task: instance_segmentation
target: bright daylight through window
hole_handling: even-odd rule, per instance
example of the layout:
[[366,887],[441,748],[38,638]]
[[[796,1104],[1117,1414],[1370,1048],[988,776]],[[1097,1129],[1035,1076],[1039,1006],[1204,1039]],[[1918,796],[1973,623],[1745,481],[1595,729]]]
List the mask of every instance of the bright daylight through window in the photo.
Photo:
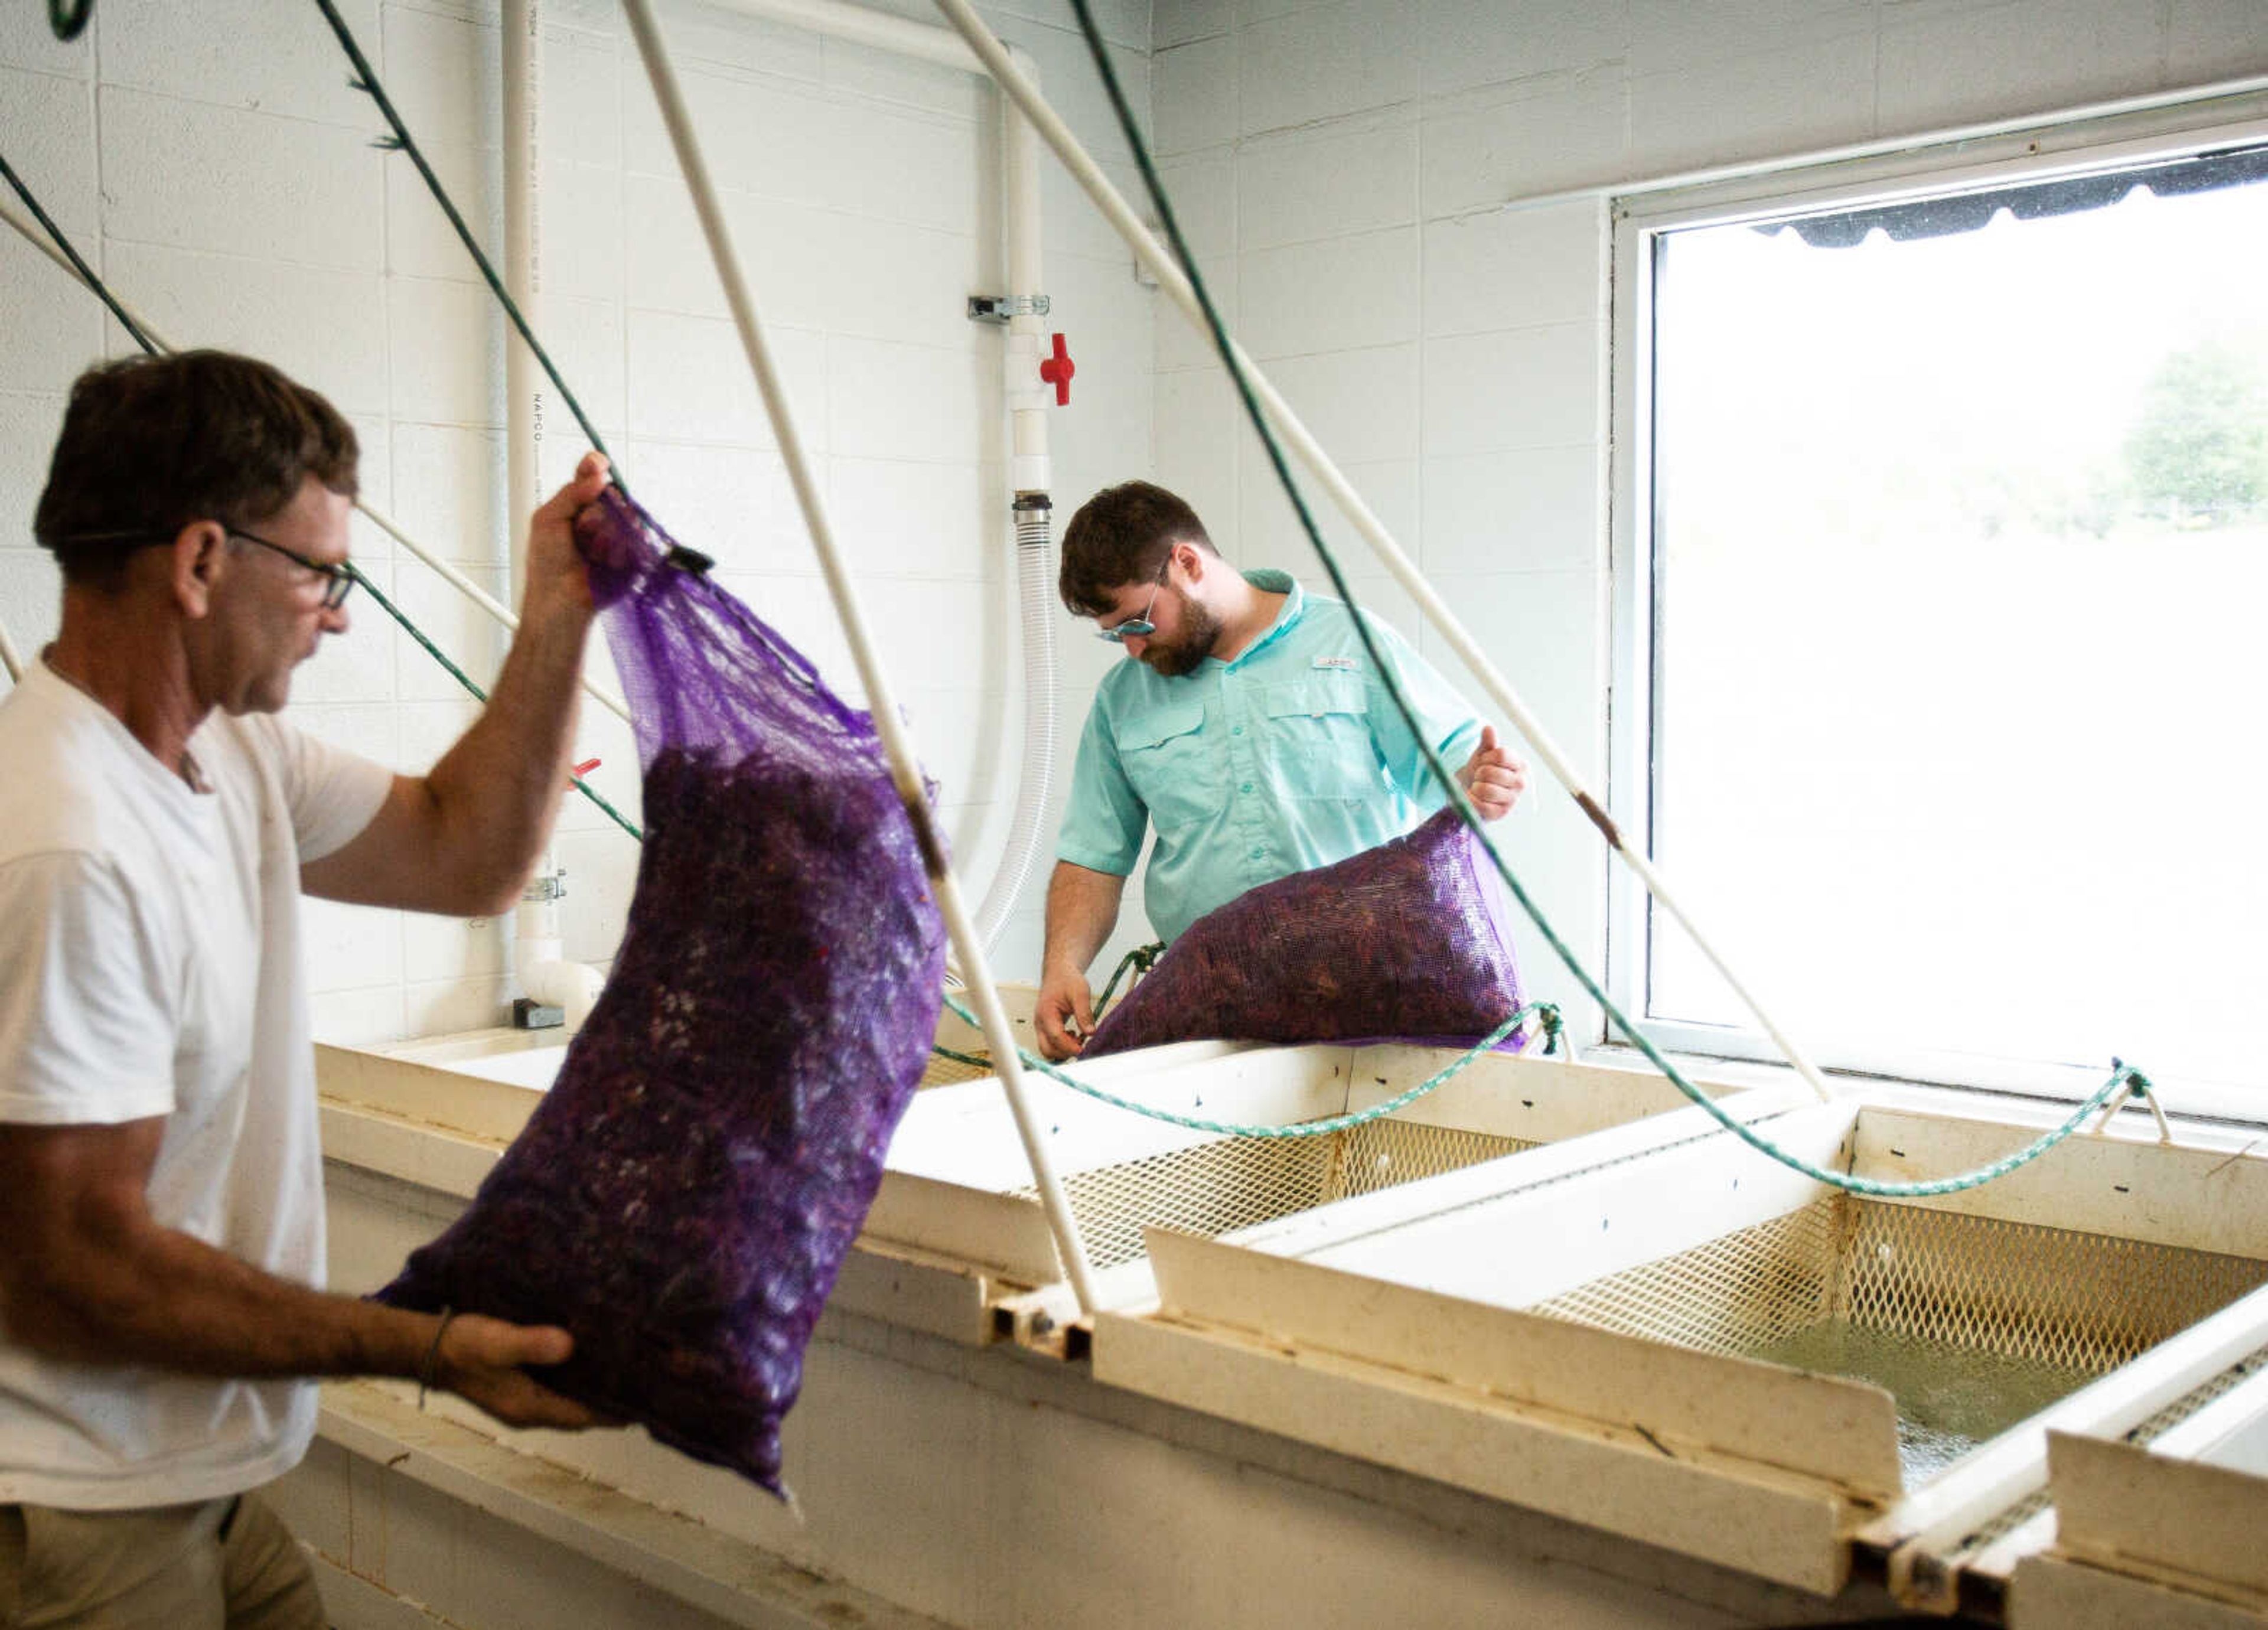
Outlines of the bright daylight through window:
[[[1652,520],[1652,845],[1731,963],[1822,1060],[1962,1081],[2035,1063],[2103,1067],[2118,1052],[2163,1079],[2266,1087],[2268,726],[2268,150],[2256,147],[1948,196],[1654,232],[1651,491],[1641,471],[1638,510]],[[1680,932],[1655,912],[1642,955],[1645,1013],[1674,1042],[1739,1051],[1749,1016]]]

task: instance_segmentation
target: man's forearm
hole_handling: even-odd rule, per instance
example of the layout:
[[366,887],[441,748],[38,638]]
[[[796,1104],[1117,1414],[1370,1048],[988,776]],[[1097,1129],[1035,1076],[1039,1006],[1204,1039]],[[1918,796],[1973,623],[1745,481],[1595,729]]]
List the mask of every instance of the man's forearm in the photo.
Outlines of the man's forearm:
[[1083,974],[1116,927],[1124,886],[1124,878],[1059,860],[1051,879],[1047,901],[1042,966],[1045,972],[1063,971]]
[[144,1222],[70,1243],[53,1243],[39,1265],[23,1264],[9,1276],[5,1296],[11,1335],[36,1352],[93,1362],[144,1364],[173,1371],[233,1377],[369,1374],[417,1375],[438,1328],[435,1318],[312,1289],[269,1274],[190,1235]]
[[524,619],[482,717],[430,771],[426,784],[441,813],[449,852],[465,857],[479,874],[466,881],[475,893],[507,897],[522,884],[549,837],[564,791],[579,706],[581,670],[592,616],[580,606],[559,603]]

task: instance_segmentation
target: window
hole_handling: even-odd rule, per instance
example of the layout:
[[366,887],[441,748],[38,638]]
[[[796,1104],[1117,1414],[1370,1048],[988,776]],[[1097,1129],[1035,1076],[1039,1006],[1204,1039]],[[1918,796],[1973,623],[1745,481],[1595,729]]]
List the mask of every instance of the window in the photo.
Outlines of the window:
[[[2257,134],[2182,152],[1969,177],[1939,189],[1667,210],[1619,223],[1620,463],[1616,807],[1642,824],[1660,867],[1742,978],[1822,1063],[1974,1085],[2094,1082],[2118,1053],[2164,1081],[2268,1088],[2268,147]],[[1611,945],[1616,996],[1670,1045],[1769,1057],[1751,1019],[1677,927],[1619,878]]]

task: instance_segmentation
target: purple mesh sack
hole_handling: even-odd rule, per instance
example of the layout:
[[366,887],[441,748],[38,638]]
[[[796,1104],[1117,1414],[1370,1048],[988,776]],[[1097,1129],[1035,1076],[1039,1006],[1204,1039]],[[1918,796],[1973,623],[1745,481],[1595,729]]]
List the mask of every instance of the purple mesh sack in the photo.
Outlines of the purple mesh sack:
[[668,537],[630,501],[612,490],[577,524],[611,648],[633,704],[644,772],[645,839],[627,933],[600,1002],[570,1047],[556,1082],[457,1223],[412,1257],[379,1300],[430,1312],[446,1307],[570,1330],[575,1354],[541,1379],[578,1401],[644,1426],[659,1439],[781,1493],[779,1424],[799,1391],[805,1345],[880,1180],[887,1145],[924,1071],[943,991],[945,940],[911,824],[894,788],[871,719],[830,694],[806,660],[712,580],[666,564]]
[[[1507,897],[1502,881],[1454,810],[1444,809],[1410,833],[1336,863],[1263,884],[1200,918],[1175,940],[1143,980],[1109,1010],[1082,1051],[1083,1058],[1190,1039],[1238,1039],[1278,1043],[1403,1041],[1469,1047],[1504,1022],[1523,1002],[1508,929]],[[1516,1051],[1522,1039],[1515,1034],[1498,1046]]]

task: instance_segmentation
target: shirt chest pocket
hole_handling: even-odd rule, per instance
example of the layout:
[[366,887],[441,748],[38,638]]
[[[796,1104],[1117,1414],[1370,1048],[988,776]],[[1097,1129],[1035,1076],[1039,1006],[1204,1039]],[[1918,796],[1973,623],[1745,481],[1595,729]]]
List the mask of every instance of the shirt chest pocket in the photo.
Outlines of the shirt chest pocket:
[[1360,800],[1380,793],[1384,785],[1368,723],[1369,696],[1359,676],[1351,674],[1322,673],[1268,687],[1262,698],[1268,756],[1267,768],[1283,797],[1293,799]]
[[1122,765],[1159,830],[1165,834],[1212,817],[1219,810],[1223,771],[1212,746],[1204,734],[1204,712],[1201,703],[1152,712],[1122,729],[1118,741]]

